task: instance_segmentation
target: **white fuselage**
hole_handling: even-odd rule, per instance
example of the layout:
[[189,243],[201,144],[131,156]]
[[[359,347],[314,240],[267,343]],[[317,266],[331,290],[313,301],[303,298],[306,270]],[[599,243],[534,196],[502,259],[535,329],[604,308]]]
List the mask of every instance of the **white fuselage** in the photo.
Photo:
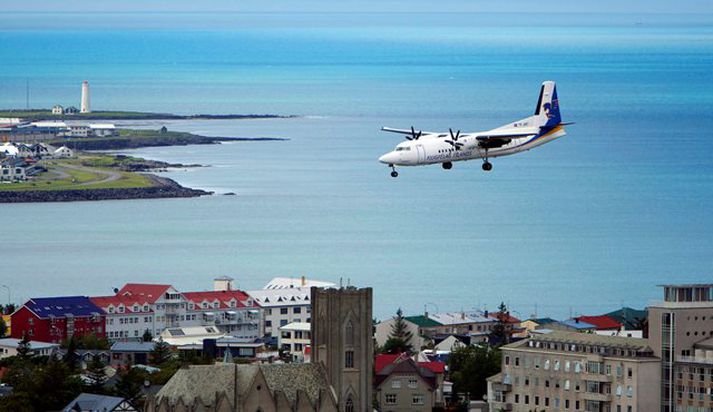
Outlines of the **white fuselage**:
[[486,149],[482,146],[477,137],[489,132],[480,132],[461,134],[457,141],[463,145],[458,149],[448,142],[452,137],[448,134],[433,134],[425,135],[418,139],[402,142],[392,151],[378,158],[381,163],[397,166],[416,166],[505,156],[528,150],[556,139],[566,134],[563,126],[558,125],[545,132],[522,137],[513,138],[507,143],[499,147]]

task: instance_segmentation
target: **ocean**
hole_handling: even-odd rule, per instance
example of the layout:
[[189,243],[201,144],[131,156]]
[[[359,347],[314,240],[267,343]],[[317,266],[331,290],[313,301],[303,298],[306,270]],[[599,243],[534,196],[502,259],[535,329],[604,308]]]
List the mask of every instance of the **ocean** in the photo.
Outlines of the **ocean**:
[[[660,283],[710,282],[713,259],[713,151],[709,144],[713,120],[713,21],[702,16],[604,15],[363,14],[133,15],[37,14],[13,14],[0,25],[0,108],[25,107],[28,82],[31,107],[79,106],[81,80],[89,80],[94,110],[133,110],[180,113],[241,113],[298,115],[292,119],[126,122],[129,126],[188,131],[212,136],[283,137],[290,140],[131,150],[124,153],[172,162],[199,163],[207,166],[163,173],[186,186],[216,191],[216,196],[186,199],[0,205],[4,243],[0,249],[0,283],[10,287],[11,299],[19,303],[30,297],[72,294],[106,294],[128,282],[163,282],[184,290],[209,290],[214,276],[232,275],[240,288],[257,289],[274,276],[302,276],[374,288],[374,313],[383,320],[401,307],[406,312],[494,309],[504,300],[519,317],[604,313],[625,305],[640,308],[661,297]],[[402,168],[396,180],[376,159],[400,142],[400,136],[378,131],[383,126],[437,130],[483,131],[531,114],[543,80],[556,80],[563,120],[575,122],[564,138],[526,153],[493,160],[494,171],[484,174],[478,162],[457,163],[448,172],[438,167]]]

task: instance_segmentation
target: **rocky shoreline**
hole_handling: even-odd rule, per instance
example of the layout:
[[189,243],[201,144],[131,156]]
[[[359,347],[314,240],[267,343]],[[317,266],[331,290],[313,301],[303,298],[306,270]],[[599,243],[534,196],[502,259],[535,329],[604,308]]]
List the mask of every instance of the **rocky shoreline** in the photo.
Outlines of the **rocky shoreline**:
[[187,188],[170,179],[148,174],[154,185],[150,187],[117,189],[102,189],[54,190],[6,191],[0,191],[0,203],[23,203],[56,202],[91,201],[104,200],[145,199],[172,198],[186,198],[210,195],[214,193],[202,190]]

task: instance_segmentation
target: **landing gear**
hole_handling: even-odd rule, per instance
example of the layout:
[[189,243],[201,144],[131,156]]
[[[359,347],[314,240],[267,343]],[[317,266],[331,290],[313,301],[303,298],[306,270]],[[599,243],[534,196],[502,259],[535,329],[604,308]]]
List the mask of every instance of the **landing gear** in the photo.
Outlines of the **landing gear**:
[[394,165],[388,165],[392,168],[392,172],[390,173],[391,177],[395,178],[398,177],[398,172],[396,170]]
[[442,165],[443,169],[450,170],[453,166],[454,165],[450,162],[443,162]]
[[482,167],[482,168],[484,171],[488,171],[492,170],[492,164],[486,160],[483,164]]

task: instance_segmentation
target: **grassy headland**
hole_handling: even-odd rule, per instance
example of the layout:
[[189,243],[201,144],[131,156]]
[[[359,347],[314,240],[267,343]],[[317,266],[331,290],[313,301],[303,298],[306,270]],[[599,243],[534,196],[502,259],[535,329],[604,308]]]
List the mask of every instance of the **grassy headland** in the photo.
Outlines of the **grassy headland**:
[[28,110],[16,109],[5,109],[0,111],[0,118],[21,118],[29,121],[52,120],[180,120],[203,119],[252,119],[275,118],[291,118],[296,116],[290,115],[260,114],[205,114],[179,115],[167,113],[137,112],[139,111],[93,111],[89,113],[65,114],[55,115],[48,109],[32,109]]

